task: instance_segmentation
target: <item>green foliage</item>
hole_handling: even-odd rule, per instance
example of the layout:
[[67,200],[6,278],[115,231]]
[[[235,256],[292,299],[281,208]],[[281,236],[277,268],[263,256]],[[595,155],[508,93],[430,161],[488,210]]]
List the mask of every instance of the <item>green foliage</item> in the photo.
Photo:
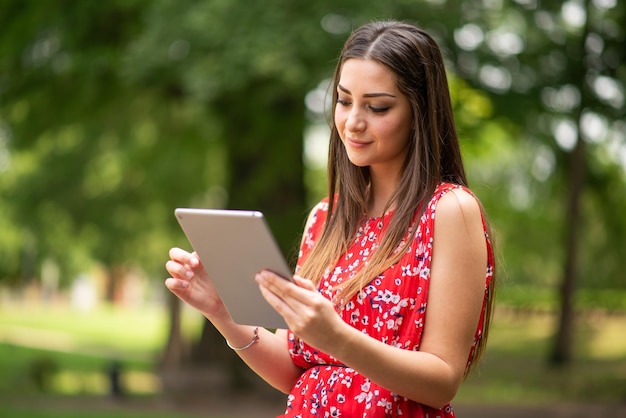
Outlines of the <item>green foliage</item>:
[[[154,375],[161,348],[167,336],[167,319],[159,306],[149,306],[139,309],[126,309],[104,306],[85,312],[68,307],[58,307],[30,305],[11,305],[0,310],[0,376],[0,394],[24,395],[37,393],[41,391],[36,384],[36,375],[49,373],[46,391],[51,393],[95,395],[106,394],[108,390],[106,375],[108,369],[115,360],[122,365],[127,390],[130,395],[154,394],[160,389],[156,383],[146,389],[140,376],[148,376],[151,381],[158,380]],[[197,335],[201,323],[199,315],[183,315],[182,328],[184,336]]]
[[[307,123],[304,96],[330,74],[341,45],[351,29],[369,20],[391,18],[414,21],[427,29],[440,42],[448,65],[455,112],[471,185],[486,207],[504,261],[500,264],[503,281],[555,287],[562,278],[565,237],[570,227],[565,224],[572,135],[587,142],[587,181],[582,200],[580,281],[586,288],[624,288],[623,237],[626,233],[625,162],[624,50],[625,2],[487,2],[476,0],[314,1],[275,0],[268,2],[214,0],[81,2],[77,4],[4,0],[0,22],[0,200],[0,279],[23,283],[39,275],[43,259],[60,265],[63,285],[95,261],[111,267],[139,267],[151,276],[161,277],[168,247],[187,245],[171,213],[176,206],[246,207],[264,210],[286,253],[296,244],[307,210],[303,180],[302,135]],[[324,182],[318,171],[309,177]]]
[[[0,343],[0,400],[4,411],[11,410],[21,414],[31,413],[36,417],[44,409],[73,413],[89,411],[80,400],[86,400],[88,405],[98,402],[107,389],[104,375],[112,359],[120,360],[127,374],[140,373],[153,374],[157,351],[161,343],[149,330],[166,328],[165,317],[154,308],[144,310],[102,309],[79,315],[70,309],[35,308],[31,306],[20,309],[2,309],[2,337],[7,339],[13,329],[21,330],[20,336],[30,335],[30,340],[42,347],[37,349],[18,344]],[[497,307],[486,356],[479,367],[462,386],[456,400],[457,404],[476,403],[519,404],[587,401],[619,402],[623,394],[623,386],[620,382],[626,372],[624,358],[626,343],[619,336],[625,325],[624,310],[611,316],[602,311],[581,316],[575,342],[581,349],[578,362],[569,370],[549,370],[545,364],[544,353],[552,336],[554,313],[535,309],[532,299],[546,300],[548,292],[533,287],[519,290],[520,305],[509,304],[510,297],[506,295]],[[82,389],[69,395],[53,385],[51,394],[40,394],[28,377],[32,366],[43,360],[53,363],[56,375],[53,381],[60,385],[63,376],[72,376],[83,383]],[[159,394],[157,386],[153,392],[142,394],[131,392],[126,404],[138,415],[142,405],[151,407],[168,393]],[[77,344],[63,349],[51,350],[61,334]],[[118,412],[107,416],[124,416],[123,401]],[[198,323],[194,318],[188,318],[196,330]],[[522,298],[529,303],[531,310],[521,303]],[[144,398],[147,402],[134,403]]]
[[[497,294],[497,304],[510,308],[524,310],[556,313],[559,309],[559,295],[556,289],[544,286],[534,286],[521,283],[504,282],[500,287]],[[578,291],[574,302],[575,308],[578,312],[588,312],[597,311],[609,313],[618,313],[626,311],[626,290],[618,288],[609,289],[583,288]]]
[[626,166],[623,158],[626,142],[623,120],[625,116],[624,98],[626,66],[623,47],[626,8],[623,2],[600,3],[591,1],[542,3],[526,2],[500,2],[487,5],[481,1],[447,2],[459,6],[465,12],[454,31],[445,41],[449,48],[449,66],[457,76],[467,81],[494,110],[478,119],[469,117],[461,108],[475,108],[476,99],[463,99],[468,89],[457,82],[452,82],[453,94],[456,88],[456,107],[468,170],[473,187],[485,205],[492,221],[503,257],[504,271],[511,281],[555,287],[562,279],[566,236],[575,225],[566,224],[567,197],[571,187],[569,176],[572,147],[576,140],[586,142],[586,184],[582,195],[580,252],[578,282],[587,288],[623,287],[624,258],[616,255],[621,247],[626,224],[626,203],[623,191],[626,185]]
[[[488,349],[480,367],[462,384],[456,399],[457,404],[465,403],[509,405],[522,404],[526,405],[539,404],[555,405],[560,403],[619,404],[624,395],[623,377],[626,371],[623,360],[625,346],[614,336],[625,324],[624,316],[582,316],[573,341],[579,348],[578,360],[567,369],[550,368],[544,358],[552,339],[555,315],[546,312],[534,314],[524,309],[517,311],[504,308],[497,311],[489,339]],[[609,341],[614,342],[609,346],[604,344]]]

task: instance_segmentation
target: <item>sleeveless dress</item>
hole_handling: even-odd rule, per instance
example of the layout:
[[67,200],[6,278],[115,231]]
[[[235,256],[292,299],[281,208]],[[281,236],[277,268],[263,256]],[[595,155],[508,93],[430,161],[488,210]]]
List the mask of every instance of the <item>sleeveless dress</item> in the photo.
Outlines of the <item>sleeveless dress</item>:
[[[433,241],[435,209],[440,198],[446,193],[461,186],[448,183],[440,183],[420,219],[415,237],[409,249],[399,262],[393,265],[366,285],[362,290],[350,299],[339,313],[343,320],[364,333],[390,345],[404,349],[418,351],[426,315]],[[356,371],[343,365],[339,361],[303,342],[288,331],[288,346],[294,364],[303,369],[303,373],[288,395],[285,413],[280,417],[361,417],[365,418],[400,417],[451,418],[455,416],[450,404],[437,410],[395,394],[371,381]],[[328,269],[319,286],[319,291],[331,300],[334,295],[334,287],[359,270],[377,244],[378,238],[389,224],[392,213],[388,213],[378,218],[365,219],[348,251],[342,256],[334,269]],[[299,264],[308,254],[321,233],[328,209],[328,203],[325,199],[314,208],[312,221],[304,236],[299,256]],[[482,310],[484,314],[489,283],[493,274],[493,251],[485,228],[485,235],[488,252],[485,279],[485,297]],[[482,338],[482,314],[475,335],[474,343],[468,357],[468,367],[472,360],[477,342]]]

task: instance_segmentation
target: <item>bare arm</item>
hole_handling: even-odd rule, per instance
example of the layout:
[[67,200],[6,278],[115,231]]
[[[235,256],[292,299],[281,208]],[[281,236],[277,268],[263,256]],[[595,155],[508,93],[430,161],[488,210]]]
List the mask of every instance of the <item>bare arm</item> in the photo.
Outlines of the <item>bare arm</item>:
[[312,294],[313,288],[308,280],[296,279],[297,286],[281,283],[267,272],[257,278],[266,297],[285,318],[295,334],[317,348],[333,356],[383,387],[421,403],[434,407],[442,407],[454,397],[462,380],[481,309],[484,292],[487,254],[479,206],[472,196],[462,190],[455,190],[442,197],[436,209],[434,246],[430,282],[427,318],[419,352],[392,347],[362,333],[343,322],[335,312],[331,303],[320,295]]
[[[165,281],[166,287],[182,300],[201,312],[234,347],[240,347],[249,343],[253,336],[254,327],[235,324],[212,284],[197,256],[177,248],[173,248],[170,252],[170,259],[166,264],[166,268],[172,276]],[[289,392],[302,371],[295,366],[288,352],[286,330],[277,330],[276,334],[265,329],[259,328],[259,341],[244,350],[236,352],[252,370],[274,387],[284,392]]]

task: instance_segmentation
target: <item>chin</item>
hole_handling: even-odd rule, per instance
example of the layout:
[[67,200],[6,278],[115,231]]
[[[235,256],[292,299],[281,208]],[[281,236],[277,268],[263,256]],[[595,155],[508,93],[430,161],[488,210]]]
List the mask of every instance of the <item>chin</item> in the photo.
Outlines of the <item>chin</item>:
[[349,155],[348,154],[348,159],[352,165],[359,167],[366,167],[370,166],[370,162],[361,158],[354,158]]
[[369,167],[369,164],[357,161],[350,160],[350,161],[354,166],[363,168],[365,167]]

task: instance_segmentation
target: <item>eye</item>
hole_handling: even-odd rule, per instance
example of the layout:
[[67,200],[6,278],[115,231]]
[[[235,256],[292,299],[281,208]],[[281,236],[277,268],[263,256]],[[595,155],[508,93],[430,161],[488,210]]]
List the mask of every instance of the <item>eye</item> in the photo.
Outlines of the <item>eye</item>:
[[391,108],[389,107],[380,107],[370,106],[371,111],[375,113],[383,113],[389,110]]
[[343,98],[338,98],[337,100],[337,104],[344,106],[347,106],[351,104],[349,100],[341,99]]

